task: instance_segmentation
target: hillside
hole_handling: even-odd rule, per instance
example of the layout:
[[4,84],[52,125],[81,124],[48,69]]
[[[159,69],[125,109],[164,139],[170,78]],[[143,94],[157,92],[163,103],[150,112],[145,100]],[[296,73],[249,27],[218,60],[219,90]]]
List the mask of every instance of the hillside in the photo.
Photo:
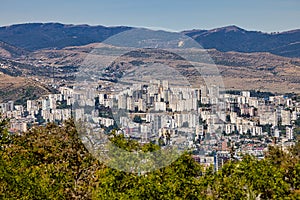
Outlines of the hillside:
[[29,50],[34,50],[46,48],[62,48],[68,46],[84,45],[95,42],[100,42],[109,37],[120,32],[131,29],[128,27],[108,27],[100,26],[78,25],[68,25],[57,23],[29,23],[27,24],[21,24],[3,27],[0,27],[0,40],[15,46]]
[[269,52],[278,55],[289,57],[300,57],[300,29],[296,30],[278,33],[274,33],[270,34],[257,31],[248,31],[235,26],[227,26],[229,27],[218,28],[210,30],[198,30],[184,31],[183,33],[193,38],[206,49],[210,49],[214,48],[220,51],[226,52],[228,51],[247,52],[245,53],[258,52]]
[[28,53],[29,52],[25,50],[18,47],[16,47],[2,41],[0,41],[0,57],[5,58],[14,58],[27,55]]
[[0,103],[2,102],[6,102],[10,100],[14,100],[16,103],[21,104],[25,104],[27,100],[34,99],[36,99],[41,96],[46,94],[51,93],[51,90],[42,84],[37,81],[35,81],[31,79],[23,77],[14,77],[7,75],[4,74],[0,72],[0,78],[1,82],[0,87]]
[[[208,50],[207,52],[211,57],[219,69],[225,83],[225,87],[228,89],[245,90],[255,89],[259,90],[284,93],[287,92],[293,92],[300,93],[300,59],[283,57],[268,53],[248,53],[226,52],[222,52],[215,50]],[[73,47],[68,47],[58,50],[40,50],[30,54],[29,59],[21,62],[38,66],[36,69],[42,69],[46,70],[45,66],[56,66],[56,70],[64,68],[66,75],[72,73],[71,69],[76,71],[92,50],[96,48],[113,48],[95,43],[89,45]],[[138,60],[146,61],[146,58],[131,57],[128,55],[122,58],[123,63],[124,66],[130,67],[131,63]],[[193,50],[193,54],[197,54],[197,50]],[[67,71],[65,66],[70,66]],[[128,65],[124,65],[126,61]],[[121,69],[115,70],[119,72]]]

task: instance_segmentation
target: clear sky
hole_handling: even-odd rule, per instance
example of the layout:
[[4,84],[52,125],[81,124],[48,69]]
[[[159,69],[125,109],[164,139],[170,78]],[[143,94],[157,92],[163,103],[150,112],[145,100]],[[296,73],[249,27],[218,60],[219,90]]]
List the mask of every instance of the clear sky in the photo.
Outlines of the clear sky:
[[124,25],[140,27],[156,27],[173,30],[200,29],[210,29],[230,25],[235,25],[248,30],[259,30],[265,32],[282,31],[300,28],[300,0],[201,0],[104,0],[0,0],[0,26],[29,22],[58,22],[70,24],[83,24],[113,26],[118,25]]

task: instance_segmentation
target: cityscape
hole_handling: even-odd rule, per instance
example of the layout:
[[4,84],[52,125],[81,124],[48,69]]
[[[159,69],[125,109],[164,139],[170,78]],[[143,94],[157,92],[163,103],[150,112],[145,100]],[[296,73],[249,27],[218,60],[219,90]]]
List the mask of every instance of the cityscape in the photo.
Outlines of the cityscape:
[[189,1],[176,0],[168,1],[153,0],[149,1],[116,0],[112,1],[40,1],[2,0],[1,4],[0,19],[0,200],[128,200],[259,200],[280,199],[293,200],[300,199],[300,53],[299,0],[272,1],[266,0],[239,1],[235,0]]
[[300,102],[287,96],[281,95],[274,95],[263,98],[252,96],[250,91],[232,92],[221,92],[219,87],[215,86],[208,87],[202,85],[197,88],[185,88],[169,85],[169,81],[152,80],[147,84],[134,84],[126,89],[121,88],[117,91],[113,90],[111,84],[104,82],[97,89],[91,88],[86,88],[79,90],[64,86],[59,88],[60,93],[46,95],[36,100],[27,100],[26,106],[15,105],[13,101],[0,104],[0,111],[4,117],[10,119],[9,132],[22,134],[34,126],[41,125],[51,122],[60,124],[64,121],[74,117],[75,122],[81,120],[93,125],[93,134],[99,134],[106,131],[106,135],[114,129],[128,138],[134,139],[141,143],[153,142],[161,146],[174,145],[179,148],[187,149],[193,152],[193,158],[198,162],[207,166],[213,165],[216,170],[229,160],[235,159],[239,160],[244,155],[250,154],[262,160],[268,147],[276,145],[286,150],[295,144],[294,129],[299,128],[300,110]]

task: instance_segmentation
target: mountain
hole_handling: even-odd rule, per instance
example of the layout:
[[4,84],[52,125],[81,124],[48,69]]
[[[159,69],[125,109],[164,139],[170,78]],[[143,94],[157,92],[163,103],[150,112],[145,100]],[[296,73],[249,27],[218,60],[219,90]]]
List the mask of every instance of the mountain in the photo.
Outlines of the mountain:
[[[101,43],[104,40],[113,35],[134,28],[128,27],[112,27],[81,25],[67,25],[56,23],[31,23],[0,27],[0,73],[4,75],[0,77],[0,91],[3,91],[1,95],[12,97],[10,94],[18,94],[20,89],[14,90],[8,94],[4,93],[8,88],[4,81],[8,75],[10,80],[22,78],[41,81],[46,85],[51,85],[54,81],[58,84],[64,84],[67,82],[72,82],[87,57],[91,55],[91,50],[103,48],[104,52],[112,50],[115,51],[115,47]],[[278,92],[282,93],[287,92],[293,92],[300,93],[299,79],[300,75],[300,30],[296,30],[271,34],[254,31],[248,31],[236,26],[230,26],[209,30],[198,30],[184,31],[183,33],[193,38],[204,47],[217,66],[222,76],[227,89],[246,90],[256,89],[265,91]],[[156,54],[140,58],[135,55],[125,55],[122,66],[126,69],[132,67],[137,63],[147,60],[151,61],[157,59],[159,63],[162,61],[158,57],[169,57],[163,51]],[[181,70],[186,67],[178,59],[172,66]],[[185,69],[184,73],[193,79],[198,76],[191,70]],[[117,73],[112,74],[116,76],[121,75],[119,66],[115,65],[112,69]],[[193,54],[198,55],[203,51],[199,49],[191,49],[189,55]],[[12,82],[12,86],[16,84],[19,89],[17,82]],[[171,61],[165,60],[164,61],[171,65]],[[110,59],[103,56],[99,59]],[[94,54],[93,59],[98,59]]]
[[34,50],[46,48],[62,48],[68,46],[74,46],[83,45],[96,42],[100,42],[113,35],[132,28],[120,26],[118,27],[91,26],[87,25],[68,25],[57,23],[28,23],[26,24],[22,24],[0,27],[0,40],[15,46],[29,50],[33,51]]
[[243,29],[236,26],[228,26],[226,27],[213,29],[211,30],[197,30],[183,31],[184,34],[193,38],[206,49],[211,49],[213,48],[223,52],[232,51],[249,53],[254,52],[269,52],[278,55],[288,57],[300,57],[300,29],[296,30],[278,33],[264,33],[257,31],[248,31]]
[[[79,46],[102,41],[117,33],[132,29],[132,27],[119,26],[117,27],[93,26],[85,25],[69,25],[57,23],[28,23],[26,24],[22,24],[0,27],[0,40],[11,45],[31,51],[48,48],[52,48],[60,49],[69,46]],[[251,31],[245,30],[236,26],[229,26],[210,30],[191,30],[183,31],[184,34],[193,38],[205,48],[208,49],[215,49],[223,52],[232,51],[249,53],[254,52],[267,52],[286,57],[300,57],[300,29],[278,33],[265,33],[257,31]]]

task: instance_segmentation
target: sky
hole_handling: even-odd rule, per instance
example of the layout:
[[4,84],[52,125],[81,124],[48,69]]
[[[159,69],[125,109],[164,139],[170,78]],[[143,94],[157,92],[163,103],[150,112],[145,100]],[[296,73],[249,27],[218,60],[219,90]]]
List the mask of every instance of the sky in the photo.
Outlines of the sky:
[[23,23],[34,22],[58,22],[68,24],[83,24],[113,26],[121,25],[128,26],[157,28],[167,30],[180,31],[194,29],[209,29],[231,25],[235,25],[248,30],[257,30],[265,32],[277,32],[291,30],[300,28],[300,0],[201,0],[104,0],[0,0],[0,26]]

